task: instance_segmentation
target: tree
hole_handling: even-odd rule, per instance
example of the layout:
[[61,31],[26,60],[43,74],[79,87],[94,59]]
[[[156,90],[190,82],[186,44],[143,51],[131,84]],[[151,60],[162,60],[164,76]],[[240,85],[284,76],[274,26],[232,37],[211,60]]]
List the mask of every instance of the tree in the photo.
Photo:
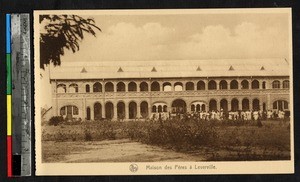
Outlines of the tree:
[[61,56],[64,55],[64,49],[72,50],[73,54],[74,53],[79,50],[79,41],[84,40],[84,32],[91,34],[96,37],[96,30],[102,31],[99,27],[95,25],[95,21],[93,19],[89,18],[86,19],[77,15],[40,15],[39,19],[39,23],[45,23],[45,32],[41,33],[40,38],[40,68],[44,69],[46,65],[52,63],[56,66],[61,64]]

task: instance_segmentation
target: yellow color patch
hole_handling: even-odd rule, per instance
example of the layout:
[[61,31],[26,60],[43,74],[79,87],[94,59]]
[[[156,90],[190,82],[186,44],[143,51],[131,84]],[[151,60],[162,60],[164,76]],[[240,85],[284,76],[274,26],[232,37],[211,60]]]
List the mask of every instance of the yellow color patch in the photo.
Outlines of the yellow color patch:
[[12,107],[12,102],[11,95],[7,95],[7,135],[10,136],[11,136],[12,132],[12,111],[11,113]]

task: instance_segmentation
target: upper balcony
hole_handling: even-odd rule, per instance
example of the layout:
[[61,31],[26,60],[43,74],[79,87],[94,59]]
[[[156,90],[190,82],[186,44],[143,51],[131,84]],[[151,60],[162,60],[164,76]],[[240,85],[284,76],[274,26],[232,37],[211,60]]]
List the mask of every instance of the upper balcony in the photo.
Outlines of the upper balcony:
[[234,89],[230,90],[225,89],[227,90],[205,90],[171,91],[138,91],[140,92],[134,91],[130,91],[124,92],[126,91],[114,92],[101,92],[79,93],[58,93],[54,94],[54,97],[61,98],[73,98],[77,97],[84,98],[104,98],[108,99],[121,98],[127,97],[125,98],[139,98],[144,97],[148,98],[150,97],[154,98],[175,97],[186,97],[205,96],[209,97],[210,96],[247,96],[251,95],[272,94],[288,94],[290,90],[288,89]]

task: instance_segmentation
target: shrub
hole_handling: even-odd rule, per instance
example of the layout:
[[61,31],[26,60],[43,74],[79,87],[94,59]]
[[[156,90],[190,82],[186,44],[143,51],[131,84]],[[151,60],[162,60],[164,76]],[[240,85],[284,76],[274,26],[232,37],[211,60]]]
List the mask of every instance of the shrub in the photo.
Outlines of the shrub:
[[51,117],[49,121],[49,125],[53,125],[56,126],[63,122],[64,120],[62,116],[54,116],[52,117]]
[[212,144],[218,137],[214,124],[210,123],[209,121],[189,120],[184,121],[176,120],[168,120],[163,122],[131,122],[127,125],[127,129],[128,137],[135,140],[140,141],[147,144],[154,145],[163,146],[168,148],[172,148],[176,150],[189,150],[189,149]]

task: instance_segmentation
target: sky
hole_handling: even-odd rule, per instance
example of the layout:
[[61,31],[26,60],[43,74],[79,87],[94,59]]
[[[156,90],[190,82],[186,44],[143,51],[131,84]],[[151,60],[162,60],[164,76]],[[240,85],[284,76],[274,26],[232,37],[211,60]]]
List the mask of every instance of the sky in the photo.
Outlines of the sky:
[[197,14],[157,15],[99,15],[89,16],[95,20],[97,26],[101,28],[103,32],[97,32],[96,37],[86,34],[83,41],[80,44],[80,51],[73,53],[69,51],[62,57],[62,61],[82,62],[83,61],[119,61],[160,60],[209,59],[236,59],[259,58],[284,58],[289,59],[289,53],[288,38],[289,34],[287,14],[254,13],[252,14]]

